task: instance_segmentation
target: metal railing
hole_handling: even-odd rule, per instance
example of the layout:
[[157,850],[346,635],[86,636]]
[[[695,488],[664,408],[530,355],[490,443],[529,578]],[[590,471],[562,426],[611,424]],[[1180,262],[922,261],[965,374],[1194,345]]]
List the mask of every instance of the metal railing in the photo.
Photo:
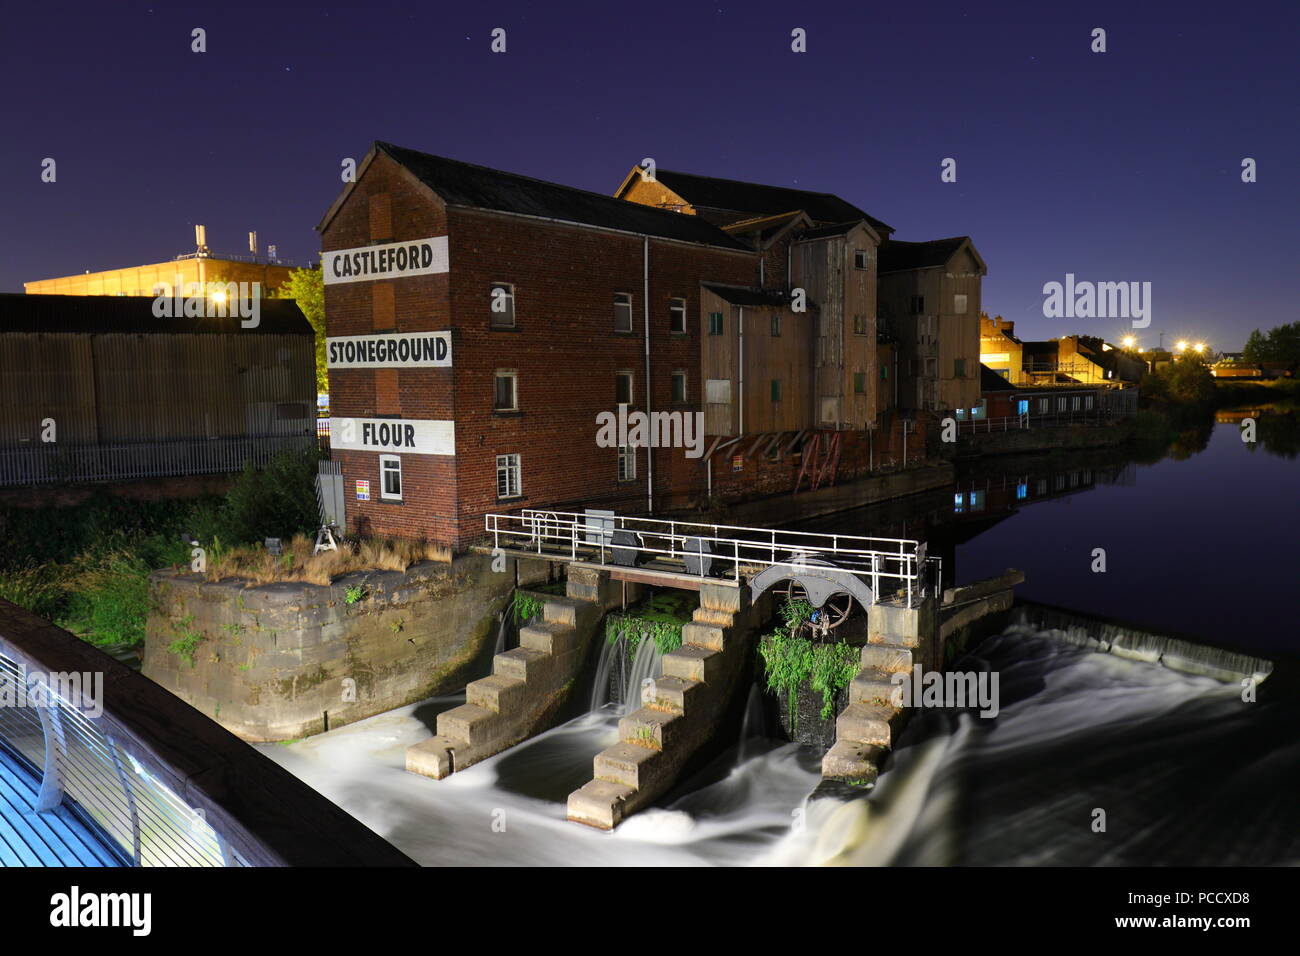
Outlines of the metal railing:
[[115,848],[124,863],[137,866],[408,866],[414,863],[352,817],[254,749],[152,681],[67,632],[6,601],[0,600],[0,747],[41,782],[34,809],[38,813],[64,807],[101,835],[103,845]]
[[134,866],[203,866],[248,865],[229,848],[203,817],[151,775],[111,737],[101,733],[92,720],[50,684],[47,675],[28,673],[24,664],[0,654],[0,698],[9,703],[0,707],[0,743],[39,771],[41,784],[36,810],[51,810],[62,802],[84,817],[119,850],[125,861]]
[[586,513],[526,510],[512,514],[490,513],[485,516],[485,528],[494,548],[532,552],[543,557],[593,560],[602,565],[635,565],[646,559],[682,564],[686,574],[704,579],[710,577],[715,560],[725,566],[723,576],[739,583],[742,578],[776,565],[798,567],[802,559],[828,560],[840,570],[870,581],[872,597],[878,599],[882,582],[904,593],[909,607],[921,593],[926,556],[924,544],[916,540],[768,529]]
[[291,435],[78,445],[34,442],[0,448],[0,486],[66,482],[94,481],[237,472],[249,461],[259,467],[264,465],[279,451],[311,447],[313,439],[309,432]]

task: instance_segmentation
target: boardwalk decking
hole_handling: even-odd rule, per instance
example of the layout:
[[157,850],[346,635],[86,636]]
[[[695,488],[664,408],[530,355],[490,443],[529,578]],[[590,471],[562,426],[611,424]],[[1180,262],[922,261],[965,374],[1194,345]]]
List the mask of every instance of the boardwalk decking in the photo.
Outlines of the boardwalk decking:
[[0,747],[0,866],[63,866],[116,867],[124,865],[122,860],[108,849],[97,834],[66,807],[61,806],[52,811],[36,812],[34,807],[39,789],[39,780],[22,764]]

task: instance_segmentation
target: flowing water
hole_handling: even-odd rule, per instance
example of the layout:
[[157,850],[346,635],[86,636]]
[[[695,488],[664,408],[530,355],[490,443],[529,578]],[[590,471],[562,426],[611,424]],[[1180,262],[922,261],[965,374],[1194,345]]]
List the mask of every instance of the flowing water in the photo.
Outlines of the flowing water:
[[[852,798],[806,800],[821,780],[818,755],[764,736],[762,691],[751,688],[742,735],[705,770],[609,834],[565,821],[566,796],[591,778],[593,756],[616,741],[618,718],[638,705],[641,682],[660,673],[660,654],[647,638],[632,657],[603,641],[589,713],[439,782],[405,772],[404,751],[432,734],[438,712],[463,702],[463,696],[426,701],[287,746],[265,745],[262,750],[424,865],[1065,864],[1300,864],[1300,701],[1286,689],[1284,667],[1261,686],[1258,703],[1243,703],[1240,686],[1088,650],[1022,623],[981,644],[962,668],[1000,673],[1001,712],[993,720],[950,710],[920,710],[898,742],[874,790]],[[1243,449],[1236,424],[1224,423],[1160,461],[1126,464],[1123,476],[1094,486],[1092,465],[1053,477],[1056,459],[1009,482],[1008,504],[995,507],[996,485],[985,477],[988,498],[966,495],[956,509],[950,492],[924,515],[889,506],[908,533],[958,531],[943,549],[947,577],[964,582],[1012,565],[1027,569],[1029,596],[1178,630],[1276,659],[1293,658],[1298,644],[1294,619],[1296,454],[1276,436],[1258,453]],[[879,509],[827,519],[843,530],[886,534]],[[1092,574],[1088,561],[1093,547],[1108,548],[1110,573]],[[1064,495],[1033,501],[1040,481],[1068,489]],[[1248,542],[1255,558],[1230,560]]]

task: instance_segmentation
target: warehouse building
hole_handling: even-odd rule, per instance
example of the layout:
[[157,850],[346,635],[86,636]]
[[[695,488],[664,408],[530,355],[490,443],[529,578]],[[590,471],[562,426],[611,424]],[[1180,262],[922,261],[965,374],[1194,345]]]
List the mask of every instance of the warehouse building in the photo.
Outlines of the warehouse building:
[[[878,255],[893,229],[833,195],[662,172],[652,179],[635,168],[611,197],[376,142],[321,222],[332,412],[331,443],[344,475],[348,524],[363,532],[427,537],[459,548],[483,535],[483,514],[494,511],[604,507],[644,514],[719,499],[789,491],[925,458],[925,410],[898,407],[896,331],[877,327]],[[602,442],[599,422],[615,414],[703,416],[702,442]],[[968,354],[977,397],[978,326]]]
[[264,300],[255,328],[237,316],[157,318],[155,297],[83,296],[0,294],[0,485],[111,480],[238,472],[248,460],[261,465],[280,449],[311,447],[315,440],[314,339],[310,325],[292,300]]

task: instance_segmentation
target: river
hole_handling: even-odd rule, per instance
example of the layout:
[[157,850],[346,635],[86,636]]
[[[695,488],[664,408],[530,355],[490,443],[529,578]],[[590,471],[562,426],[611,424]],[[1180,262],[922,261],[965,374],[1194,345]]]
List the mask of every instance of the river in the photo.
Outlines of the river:
[[[921,711],[907,727],[875,789],[863,799],[806,801],[820,779],[818,757],[790,743],[758,738],[737,739],[709,767],[608,834],[565,821],[565,797],[590,777],[592,756],[616,740],[619,705],[607,704],[440,782],[405,772],[404,749],[431,734],[438,712],[461,702],[459,696],[427,701],[292,744],[261,746],[263,751],[425,865],[1136,864],[1300,864],[1300,738],[1300,703],[1263,685],[1257,702],[1244,703],[1238,686],[1076,648],[1025,626],[1013,626],[975,649],[971,667],[994,667],[1001,675],[1001,712],[992,721],[949,710]],[[1171,453],[1135,460],[1123,450],[1012,461],[987,460],[963,471],[959,492],[810,522],[843,530],[922,528],[944,555],[950,581],[972,580],[1014,565],[1027,572],[1022,592],[1030,598],[1193,635],[1245,650],[1295,655],[1296,619],[1290,607],[1299,511],[1292,503],[1300,467],[1284,438],[1252,452],[1241,443],[1238,423],[1227,420],[1184,437]],[[1093,571],[1093,548],[1105,548],[1106,571]]]

